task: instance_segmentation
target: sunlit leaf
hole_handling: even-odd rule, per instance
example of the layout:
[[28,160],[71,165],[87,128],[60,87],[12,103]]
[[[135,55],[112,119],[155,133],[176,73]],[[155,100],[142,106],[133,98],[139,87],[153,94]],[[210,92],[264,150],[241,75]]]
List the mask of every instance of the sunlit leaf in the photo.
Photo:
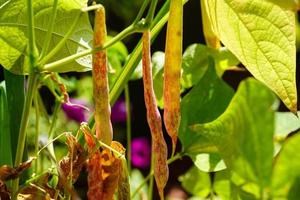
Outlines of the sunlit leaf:
[[257,184],[263,189],[269,186],[271,177],[273,150],[274,115],[272,108],[275,99],[272,92],[260,83],[252,79],[247,79],[241,83],[236,94],[235,95],[224,113],[214,121],[209,123],[194,125],[192,129],[203,136],[208,138],[217,148],[221,155],[227,167],[247,182]]
[[281,6],[283,8],[291,10],[295,12],[299,9],[300,4],[299,0],[266,0]]
[[267,1],[257,0],[207,0],[211,22],[214,26],[214,30],[223,44],[237,56],[237,57],[254,76],[256,78],[265,84],[274,91],[291,111],[297,112],[297,95],[295,77],[296,66],[295,25],[295,15],[292,11],[286,10]]
[[[130,190],[131,192],[135,192],[138,187],[142,184],[145,179],[143,175],[139,170],[135,169],[133,169],[131,173],[130,180]],[[147,198],[148,190],[148,185],[146,184],[144,184],[138,192],[138,194],[132,199],[135,200],[145,199]]]
[[179,138],[181,142],[183,147],[183,151],[187,153],[195,162],[198,156],[197,166],[202,170],[207,171],[207,170],[212,171],[224,169],[224,164],[222,168],[216,167],[220,160],[214,159],[214,162],[206,163],[199,161],[203,156],[208,158],[212,156],[215,158],[220,157],[215,155],[207,155],[209,154],[202,155],[200,154],[207,153],[216,153],[217,151],[216,147],[205,137],[201,134],[198,134],[190,130],[189,126],[198,123],[204,123],[212,121],[224,112],[231,99],[233,95],[233,90],[224,82],[217,76],[213,66],[212,60],[210,58],[210,63],[211,63],[203,77],[182,100],[181,105],[182,118],[179,133]]
[[[290,133],[300,128],[300,119],[296,117],[293,113],[289,112],[276,112],[275,117],[275,133],[282,136],[286,136]],[[298,112],[298,115],[300,115],[300,112]]]
[[[22,67],[25,56],[27,56],[27,44],[28,40],[27,33],[27,8],[25,2],[22,0],[15,0],[13,1],[8,1],[7,4],[0,5],[0,64],[10,71],[19,74],[23,74],[28,72],[28,66]],[[81,8],[87,6],[87,0],[75,0],[67,1],[59,0],[58,5],[57,15],[55,20],[55,24],[49,49],[53,49],[56,44],[62,39],[74,22],[74,20],[81,12]],[[53,61],[63,58],[82,50],[89,48],[89,43],[92,39],[92,30],[89,22],[87,13],[82,13],[73,33],[61,50],[50,60]],[[38,1],[33,1],[33,5],[35,22],[35,31],[37,48],[40,52],[46,37],[49,21],[49,17],[51,14],[53,2],[52,0],[46,0],[41,3]],[[90,69],[85,57],[84,58],[78,59],[77,62],[72,62],[65,65],[59,70],[60,72],[67,71],[84,71]],[[18,61],[18,65],[14,64]]]

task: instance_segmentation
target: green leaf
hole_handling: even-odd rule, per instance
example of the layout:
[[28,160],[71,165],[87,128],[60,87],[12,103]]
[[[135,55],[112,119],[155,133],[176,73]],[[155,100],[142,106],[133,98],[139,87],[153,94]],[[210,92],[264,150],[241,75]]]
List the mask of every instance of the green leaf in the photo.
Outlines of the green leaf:
[[199,169],[195,167],[191,167],[185,174],[179,177],[179,181],[180,181],[182,186],[187,192],[198,197],[206,197],[210,194],[211,190],[211,184],[210,177],[209,173],[203,172],[199,170]]
[[[286,136],[290,133],[300,128],[300,119],[296,117],[293,113],[289,112],[276,112],[275,117],[275,134],[277,134],[281,136]],[[300,112],[298,112],[298,115],[300,115]]]
[[300,132],[298,132],[298,133],[288,138],[283,145],[283,146],[277,158],[276,158],[273,170],[272,179],[272,185],[273,195],[274,197],[278,197],[287,196],[290,190],[292,190],[294,184],[295,185],[299,185],[300,171],[299,172],[300,166]]
[[[161,108],[163,108],[163,78],[164,56],[165,56],[164,52],[158,51],[152,54],[152,68],[153,84],[154,90],[156,97],[158,106]],[[140,61],[137,67],[133,73],[131,77],[131,80],[136,80],[142,78],[142,61]]]
[[295,77],[296,66],[295,27],[295,14],[291,11],[284,9],[267,1],[257,0],[207,0],[211,22],[214,26],[214,30],[224,45],[235,54],[235,55],[256,78],[265,84],[275,92],[289,109],[293,112],[297,112],[297,95]]
[[11,141],[11,145],[13,161],[14,161],[15,156],[17,147],[19,132],[24,104],[25,100],[25,77],[21,75],[16,75],[4,69],[4,73],[6,88],[7,103],[9,115],[10,127]]
[[[145,179],[143,175],[139,170],[135,169],[133,170],[132,170],[130,178],[130,190],[131,192],[135,192],[136,190],[144,180]],[[143,184],[145,185],[140,189],[138,193],[132,200],[139,200],[146,196],[147,196],[148,192],[148,188],[147,184]]]
[[195,166],[199,169],[205,172],[208,172],[219,171],[227,168],[219,153],[199,153],[201,154],[193,155],[192,154],[192,158]]
[[0,166],[4,165],[4,164],[12,166],[12,158],[11,145],[10,128],[9,117],[6,117],[9,115],[7,101],[6,97],[5,84],[3,81],[0,85],[0,131],[1,129],[0,138]]
[[155,52],[152,57],[153,71],[153,85],[156,98],[157,102],[157,105],[161,108],[165,107],[164,106],[163,97],[163,76],[164,68],[163,70],[164,65],[164,61],[165,55],[163,52]]
[[[21,67],[24,59],[27,55],[27,44],[28,40],[27,35],[27,9],[24,0],[16,0],[12,1],[9,1],[5,4],[0,5],[0,64],[10,71],[19,74],[24,74],[28,72],[28,66]],[[87,0],[68,0],[70,1],[59,0],[58,5],[57,15],[55,20],[55,24],[49,49],[53,49],[58,42],[62,39],[72,25],[75,18],[80,14],[82,7],[86,6]],[[89,22],[87,13],[82,13],[73,33],[62,48],[50,61],[54,61],[65,57],[85,49],[89,48],[89,44],[92,39],[93,33]],[[53,0],[45,0],[43,1],[33,1],[35,25],[36,42],[38,50],[41,51],[47,31],[49,20],[51,15]],[[90,59],[83,57],[74,62],[68,63],[61,68],[60,72],[73,71],[85,71],[90,69]],[[14,64],[19,61],[17,65]]]
[[220,199],[225,200],[239,199],[243,200],[252,199],[254,200],[259,198],[259,192],[260,192],[256,185],[245,182],[246,181],[240,178],[242,177],[237,177],[235,173],[231,174],[229,170],[224,170],[222,171],[216,172],[214,178],[213,187],[214,191]]
[[[206,72],[198,83],[190,91],[182,100],[181,105],[181,122],[179,132],[179,138],[183,147],[183,151],[190,156],[201,170],[206,171],[213,171],[221,169],[225,167],[216,167],[220,160],[216,162],[216,159],[209,159],[219,157],[215,154],[217,150],[215,146],[205,137],[201,134],[196,133],[192,131],[188,126],[199,123],[204,123],[212,121],[224,112],[230,101],[234,93],[232,89],[224,82],[218,77],[213,66],[212,59],[210,59],[210,64]],[[201,162],[203,156],[208,158],[208,160],[212,161],[207,166],[207,162]],[[204,153],[213,153],[216,155],[200,155]]]
[[299,0],[267,0],[278,5],[278,6],[282,6],[280,7],[287,9],[294,11],[297,11],[299,8]]
[[224,170],[222,171],[216,172],[214,178],[213,184],[213,188],[218,197],[219,197],[223,200],[230,200],[231,198],[231,190],[230,175],[228,172],[228,170]]
[[272,165],[273,150],[274,112],[272,109],[272,105],[275,100],[273,93],[263,85],[253,79],[248,79],[241,83],[236,94],[235,95],[224,113],[214,121],[209,123],[194,125],[192,128],[196,133],[208,138],[217,148],[221,155],[227,167],[247,182],[252,182],[258,184],[262,189],[268,186],[270,182]]
[[218,75],[221,76],[228,67],[237,65],[240,63],[235,56],[226,48],[214,49],[204,45],[200,44],[191,44],[185,51],[183,55],[182,66],[183,73],[182,74],[181,83],[184,88],[189,88],[196,84],[204,75],[208,67],[208,60],[209,56],[214,58],[216,70]]

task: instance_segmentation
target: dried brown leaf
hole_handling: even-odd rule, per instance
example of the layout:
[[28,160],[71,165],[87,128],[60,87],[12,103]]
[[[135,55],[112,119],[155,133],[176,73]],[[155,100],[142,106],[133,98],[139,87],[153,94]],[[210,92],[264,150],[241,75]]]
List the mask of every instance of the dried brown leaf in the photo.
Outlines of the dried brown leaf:
[[36,157],[33,157],[28,160],[20,164],[19,166],[15,167],[11,167],[7,165],[4,165],[0,167],[0,180],[5,181],[17,178],[22,172],[30,167],[32,162],[35,158]]

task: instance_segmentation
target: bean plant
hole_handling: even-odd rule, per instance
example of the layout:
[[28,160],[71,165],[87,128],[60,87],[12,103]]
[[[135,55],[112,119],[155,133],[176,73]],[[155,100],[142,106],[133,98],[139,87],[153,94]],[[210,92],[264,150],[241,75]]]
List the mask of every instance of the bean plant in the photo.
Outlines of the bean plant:
[[[101,5],[99,1],[75,0],[0,0],[0,63],[5,77],[0,86],[0,199],[121,199],[173,199],[166,190],[169,178],[173,175],[169,167],[175,161],[184,164],[186,157],[193,161],[193,166],[178,178],[189,199],[255,200],[295,200],[300,198],[300,122],[298,118],[296,78],[296,39],[298,24],[296,13],[300,7],[298,0],[200,0],[200,7],[195,15],[202,19],[202,29],[206,44],[194,43],[183,49],[184,29],[184,7],[190,0],[147,0],[141,1],[139,10],[131,24],[118,33],[110,33],[111,24],[107,23],[105,4]],[[141,78],[144,90],[145,116],[151,136],[151,166],[145,178],[138,169],[132,169],[131,128],[131,106],[129,94],[136,92],[129,90],[128,83]],[[126,97],[126,141],[119,141],[114,133],[117,129],[112,121],[112,107],[122,95]],[[241,81],[235,90],[221,78],[227,72],[248,71],[252,76]],[[89,120],[82,114],[79,125],[71,125],[60,112],[72,109],[75,114],[89,113]],[[151,52],[151,47],[166,26],[165,52]],[[88,87],[93,89],[88,95],[93,103],[90,107],[75,101],[69,97],[76,92],[80,97]],[[138,35],[140,40],[129,54],[123,42],[129,35]],[[77,89],[69,72],[92,79]],[[47,106],[42,89],[48,91],[55,100],[53,104]],[[85,188],[80,188],[76,184],[80,178],[86,181]],[[288,111],[279,111],[279,104]],[[159,195],[153,194],[156,186]]]

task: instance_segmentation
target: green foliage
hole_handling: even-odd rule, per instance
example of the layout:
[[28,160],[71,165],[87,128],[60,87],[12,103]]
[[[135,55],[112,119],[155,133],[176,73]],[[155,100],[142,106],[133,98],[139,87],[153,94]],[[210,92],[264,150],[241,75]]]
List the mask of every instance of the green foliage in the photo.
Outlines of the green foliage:
[[12,165],[12,161],[11,142],[10,129],[9,116],[8,118],[9,113],[8,109],[6,93],[5,86],[5,82],[1,82],[0,87],[0,128],[1,132],[0,137],[0,156],[1,154],[0,161],[0,166],[5,164],[10,165]]
[[8,118],[11,123],[10,124],[10,129],[11,145],[13,162],[15,157],[16,152],[16,148],[12,148],[18,145],[17,144],[19,133],[20,126],[22,115],[24,105],[25,97],[24,92],[25,94],[25,76],[15,75],[10,72],[6,70],[4,70],[5,80],[6,90],[7,102],[7,106],[9,114],[7,118]]
[[287,195],[292,197],[288,199],[294,199],[295,195],[299,193],[299,186],[300,170],[299,172],[300,164],[300,154],[298,153],[300,150],[300,136],[299,132],[293,136],[289,137],[285,142],[278,156],[275,161],[274,166],[272,177],[272,185],[273,197],[276,198]]
[[[300,127],[300,119],[296,117],[293,113],[287,112],[276,112],[275,117],[275,133],[281,136],[286,136],[290,133],[299,129]],[[300,112],[298,112],[298,116],[300,113]]]
[[[295,24],[295,11],[299,9],[299,0],[201,0],[204,33],[207,45],[195,43],[187,47],[183,54],[181,74],[181,122],[179,132],[179,138],[181,142],[181,152],[170,159],[169,164],[184,155],[190,156],[194,164],[186,174],[182,175],[179,179],[184,189],[193,196],[192,199],[253,200],[261,199],[288,200],[299,199],[300,175],[300,155],[300,120],[295,116],[297,112],[296,71],[296,34],[299,34],[299,23]],[[0,0],[0,65],[4,67],[5,80],[0,85],[0,167],[4,164],[12,165],[18,147],[17,165],[28,148],[20,148],[28,139],[29,149],[35,145],[37,152],[39,147],[34,135],[38,131],[38,135],[44,138],[55,119],[59,119],[52,131],[56,134],[67,131],[77,132],[79,123],[69,122],[62,110],[49,115],[41,98],[37,93],[37,103],[32,104],[32,98],[41,86],[47,86],[57,99],[67,98],[65,91],[92,102],[92,80],[88,73],[79,78],[58,78],[66,88],[51,79],[45,69],[50,69],[56,72],[83,72],[91,69],[91,47],[93,32],[87,12],[82,10],[87,4],[87,0],[58,0],[57,12],[53,31],[48,31],[51,36],[50,45],[45,55],[36,58],[39,66],[32,62],[33,67],[39,67],[40,71],[30,71],[30,84],[25,85],[25,75],[29,73],[29,55],[33,53],[28,44],[36,43],[38,53],[47,46],[45,41],[52,13],[53,0],[35,1],[13,0]],[[114,104],[128,81],[142,78],[141,53],[141,41],[130,53],[121,40],[130,34],[151,29],[152,43],[168,19],[169,0],[165,2],[160,11],[154,12],[157,0],[141,1],[128,0],[112,1],[99,0],[106,8],[113,7],[117,15],[124,18],[126,25],[136,14],[137,8],[141,6],[140,13],[132,25],[114,37],[108,37],[106,42],[113,41],[107,49],[110,92],[110,103]],[[55,144],[51,144],[40,153],[35,170],[37,176],[45,172],[51,162],[56,163],[66,152],[64,146],[60,144],[63,140],[59,139]],[[153,83],[158,105],[163,110],[164,52],[155,52],[152,56]],[[266,86],[251,78],[242,81],[236,92],[221,79],[224,72],[241,64],[258,80]],[[144,198],[152,192],[147,183],[153,171],[145,179],[140,171],[133,170],[130,179],[131,193],[136,195],[133,199]],[[56,194],[69,196],[57,188],[61,183],[60,176],[55,174],[56,181],[45,180],[39,187],[47,185],[54,187],[45,189],[46,193],[55,188]],[[35,41],[29,42],[28,26],[33,21],[28,19],[28,7],[33,5]],[[293,112],[275,112],[279,104],[272,91],[277,94],[286,106]],[[153,21],[145,21],[140,17],[147,16],[151,12],[157,13]],[[54,145],[56,155],[51,155],[53,160],[48,159]],[[19,185],[16,181],[11,191],[17,191]],[[20,141],[17,146],[19,132],[23,133]],[[86,154],[77,146],[78,153]],[[98,5],[86,8],[93,10]],[[38,117],[40,124],[35,123]],[[57,170],[49,170],[50,174]],[[27,92],[25,101],[25,86]],[[40,81],[38,87],[36,80]],[[81,145],[85,146],[83,139]]]
[[225,70],[232,66],[238,65],[240,63],[235,56],[226,48],[214,49],[204,45],[200,44],[192,44],[186,49],[183,55],[182,68],[183,71],[181,83],[184,88],[189,88],[195,85],[202,77],[205,73],[208,67],[208,60],[210,55],[214,60],[217,73],[220,77],[224,72]]
[[205,198],[206,197],[210,194],[211,190],[211,183],[209,174],[201,171],[197,168],[195,167],[191,167],[185,174],[179,177],[179,181],[180,181],[184,189],[194,196],[201,197]]
[[218,37],[227,48],[233,52],[236,56],[257,79],[264,83],[276,93],[291,111],[297,112],[297,100],[295,79],[296,61],[295,55],[296,50],[295,45],[295,14],[291,11],[286,10],[269,2],[260,0],[245,0],[241,1],[223,0],[206,0],[213,29]]
[[273,151],[274,114],[274,112],[271,107],[274,102],[274,95],[265,87],[253,79],[248,79],[241,83],[237,92],[225,112],[213,122],[203,124],[193,125],[192,129],[202,136],[207,137],[212,144],[216,146],[223,158],[227,167],[243,179],[256,184],[264,188],[268,187],[270,183],[271,175]]
[[299,0],[267,0],[269,1],[276,4],[281,7],[287,9],[294,11],[297,11],[299,8]]
[[[225,167],[221,164],[217,165],[220,161],[220,157],[215,154],[217,150],[214,144],[210,143],[207,138],[200,134],[193,132],[190,128],[190,126],[199,123],[204,123],[212,121],[224,112],[230,101],[233,95],[233,90],[224,82],[218,77],[214,69],[213,61],[210,58],[210,64],[207,71],[202,78],[182,100],[181,104],[181,108],[182,116],[181,123],[179,131],[179,138],[182,144],[184,152],[191,156],[194,161],[198,159],[197,166],[206,171],[210,171],[219,170]],[[203,168],[199,166],[201,166],[199,159],[199,154],[204,153],[214,153],[214,155],[204,155],[205,157],[209,157],[210,164],[207,167],[207,162],[203,162]]]
[[[27,44],[28,40],[27,33],[27,10],[25,1],[21,0],[16,0],[14,1],[8,1],[6,4],[0,5],[0,44],[1,48],[0,53],[0,64],[12,72],[19,74],[23,74],[28,73],[28,65],[26,64],[23,66],[25,58],[27,61]],[[64,38],[77,16],[80,15],[80,17],[71,36],[67,40],[63,48],[49,61],[54,61],[65,57],[89,48],[89,43],[91,42],[93,33],[88,18],[87,13],[82,13],[81,8],[85,6],[87,2],[86,0],[73,0],[67,1],[59,0],[58,5],[54,29],[52,33],[52,39],[50,42],[49,50],[53,49],[60,40]],[[51,14],[52,0],[46,0],[42,2],[38,1],[34,1],[33,6],[34,11],[36,43],[39,52],[43,46]],[[73,71],[85,71],[90,69],[90,60],[88,57],[84,57],[72,62],[68,63],[61,68],[60,72]]]

